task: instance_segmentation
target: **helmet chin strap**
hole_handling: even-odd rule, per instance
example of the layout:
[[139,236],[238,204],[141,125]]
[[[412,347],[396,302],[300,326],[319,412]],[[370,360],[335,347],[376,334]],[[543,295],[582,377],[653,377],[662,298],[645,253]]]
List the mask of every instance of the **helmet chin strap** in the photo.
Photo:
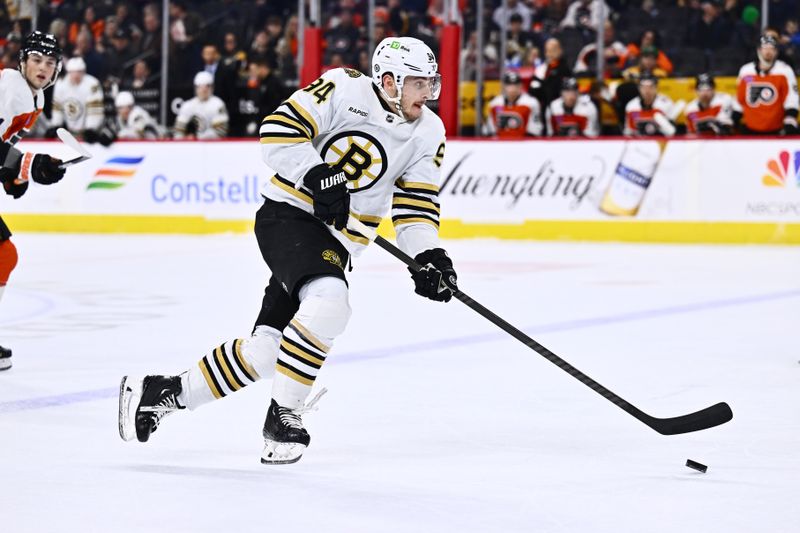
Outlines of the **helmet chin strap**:
[[406,121],[408,120],[403,111],[401,106],[402,90],[402,86],[395,84],[395,87],[397,91],[397,97],[392,97],[388,94],[383,86],[379,87],[380,92],[390,105],[393,105],[402,119]]

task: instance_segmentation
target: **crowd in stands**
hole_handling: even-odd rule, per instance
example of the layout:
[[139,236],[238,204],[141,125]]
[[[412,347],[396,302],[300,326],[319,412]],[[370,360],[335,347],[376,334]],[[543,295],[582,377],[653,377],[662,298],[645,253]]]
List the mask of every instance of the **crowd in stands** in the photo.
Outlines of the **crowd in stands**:
[[[504,72],[514,71],[524,91],[537,100],[543,123],[551,103],[560,98],[565,81],[575,77],[586,95],[606,102],[596,105],[600,122],[616,113],[619,132],[623,130],[624,108],[636,95],[641,78],[692,77],[703,74],[736,76],[741,66],[754,59],[761,34],[761,0],[505,0],[484,0],[483,47],[478,51],[477,1],[459,0],[458,22],[462,25],[464,45],[460,57],[462,80],[476,80],[479,55],[482,59],[484,80],[499,80]],[[163,136],[168,130],[189,138],[199,136],[199,127],[237,137],[253,135],[261,119],[298,86],[297,56],[299,44],[297,0],[173,0],[169,2],[168,109],[167,124],[148,128],[149,136]],[[156,119],[160,116],[162,56],[162,3],[151,0],[40,0],[36,27],[56,36],[67,58],[81,57],[84,76],[97,80],[102,90],[106,124],[119,131],[117,96],[124,92],[121,102],[131,102]],[[420,38],[439,55],[439,39],[446,17],[444,0],[376,0],[374,35],[368,36],[365,0],[322,0],[325,69],[344,66],[370,72],[370,41],[377,43],[386,36],[405,35]],[[800,67],[800,0],[770,0],[769,31],[777,44],[778,56],[792,68]],[[0,68],[15,68],[21,39],[31,30],[33,0],[0,0]],[[195,118],[175,129],[179,102],[206,97],[196,74],[208,72],[214,97],[222,100],[227,124],[220,129]],[[603,82],[583,83],[580,78],[597,78],[597,31],[602,32],[604,44],[603,79],[626,81],[635,88],[621,98]],[[41,134],[58,124],[44,122]],[[49,96],[46,117],[54,118]]]

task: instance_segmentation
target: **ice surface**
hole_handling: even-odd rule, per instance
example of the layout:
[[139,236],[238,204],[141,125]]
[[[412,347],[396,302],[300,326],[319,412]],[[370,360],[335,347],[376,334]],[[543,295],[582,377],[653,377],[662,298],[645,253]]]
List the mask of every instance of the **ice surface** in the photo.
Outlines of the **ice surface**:
[[[440,305],[414,296],[406,269],[378,248],[363,254],[351,276],[353,318],[318,379],[330,389],[317,412],[305,416],[313,443],[299,464],[268,467],[260,466],[261,430],[271,384],[265,381],[192,413],[184,412],[167,419],[148,445],[121,442],[116,429],[116,389],[122,374],[175,373],[186,369],[221,341],[249,333],[268,276],[252,236],[92,236],[15,234],[21,259],[0,306],[0,343],[14,350],[14,369],[0,374],[0,530],[4,533],[49,532],[517,532],[797,532],[800,519],[797,497],[800,486],[800,356],[797,325],[800,312],[800,250],[787,247],[726,247],[516,243],[461,241],[448,243],[463,290],[626,399],[654,416],[676,416],[725,400],[734,408],[734,421],[724,426],[688,436],[659,436],[456,301]],[[687,457],[710,466],[706,475],[684,467]]]

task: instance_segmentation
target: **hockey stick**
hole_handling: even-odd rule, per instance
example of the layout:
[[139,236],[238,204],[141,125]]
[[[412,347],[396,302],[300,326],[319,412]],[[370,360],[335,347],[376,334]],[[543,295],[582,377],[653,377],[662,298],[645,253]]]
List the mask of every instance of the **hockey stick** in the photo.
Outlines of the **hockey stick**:
[[92,154],[71,134],[65,128],[58,128],[56,133],[59,139],[68,146],[80,154],[82,154],[76,158],[62,162],[59,166],[61,168],[66,168],[89,159],[92,158]]
[[[675,435],[708,429],[725,423],[731,420],[733,416],[731,409],[727,403],[718,403],[702,410],[681,416],[670,418],[656,418],[644,412],[585,374],[470,297],[461,290],[456,290],[453,295],[463,303],[564,371],[608,400],[624,411],[645,424],[662,435]],[[351,216],[348,225],[417,272],[422,268],[415,260],[387,240],[381,237],[373,230]]]

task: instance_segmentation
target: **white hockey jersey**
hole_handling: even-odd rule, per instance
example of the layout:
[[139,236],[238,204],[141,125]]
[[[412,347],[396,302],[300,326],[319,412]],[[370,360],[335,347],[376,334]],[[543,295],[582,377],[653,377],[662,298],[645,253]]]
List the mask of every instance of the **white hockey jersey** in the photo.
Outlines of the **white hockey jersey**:
[[225,104],[219,97],[212,95],[207,100],[203,101],[196,97],[184,102],[181,106],[175,124],[175,138],[182,138],[186,136],[190,123],[193,123],[193,130],[197,139],[207,140],[224,138],[227,134],[229,127],[229,117]]
[[135,140],[148,139],[157,139],[161,137],[160,132],[160,127],[147,111],[138,106],[133,106],[127,118],[124,122],[118,114],[116,119],[117,129],[117,137],[120,139],[131,139]]
[[732,115],[734,100],[729,94],[725,93],[716,92],[707,106],[701,106],[698,98],[691,101],[687,106],[685,110],[687,130],[691,134],[704,133],[716,134],[720,132],[722,128],[731,128],[733,125]]
[[[261,192],[268,198],[290,204],[313,214],[313,193],[303,185],[303,177],[313,167],[322,163],[337,164],[347,173],[351,214],[366,225],[375,228],[390,210],[400,248],[413,257],[425,250],[438,247],[440,170],[445,148],[445,131],[441,119],[425,106],[419,119],[409,123],[391,110],[369,78],[354,70],[339,68],[328,71],[307,87],[296,92],[261,123],[260,134],[263,159],[276,173]],[[333,235],[354,255],[358,255],[370,241],[353,230],[337,231],[329,226]]]
[[52,126],[64,125],[71,133],[79,133],[85,130],[96,130],[100,128],[104,119],[103,92],[99,80],[86,73],[80,83],[76,85],[71,82],[68,76],[58,81],[55,86],[53,95]]
[[654,118],[656,114],[660,114],[671,120],[675,105],[670,98],[659,93],[650,107],[644,107],[640,97],[637,97],[628,102],[625,109],[625,124],[623,133],[626,135],[638,135],[649,136],[662,134],[660,127]]
[[12,145],[16,144],[33,126],[42,111],[44,104],[44,95],[42,90],[36,90],[35,95],[22,74],[17,69],[2,69],[0,73],[0,141]]
[[563,98],[559,97],[548,106],[546,114],[547,135],[552,136],[575,136],[598,137],[600,129],[597,109],[588,95],[579,95],[573,109],[565,109]]
[[523,92],[515,102],[510,102],[501,94],[494,97],[489,103],[489,111],[484,128],[484,135],[495,135],[501,139],[514,138],[522,138],[526,136],[541,136],[544,129],[541,120],[541,107],[537,99]]

